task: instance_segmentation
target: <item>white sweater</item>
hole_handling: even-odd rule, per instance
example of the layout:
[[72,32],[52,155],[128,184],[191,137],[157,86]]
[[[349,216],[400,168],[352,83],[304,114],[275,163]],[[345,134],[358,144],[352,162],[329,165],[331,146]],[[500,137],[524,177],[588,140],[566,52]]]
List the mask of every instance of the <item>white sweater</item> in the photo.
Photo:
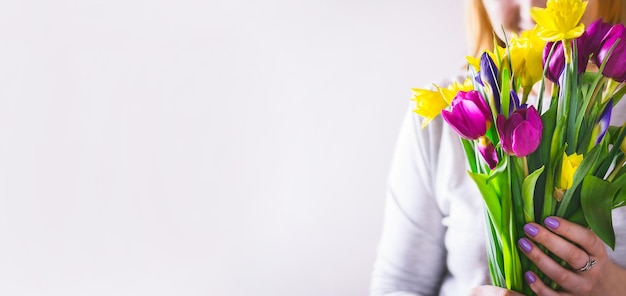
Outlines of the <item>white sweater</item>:
[[[426,129],[421,129],[421,118],[408,109],[400,132],[390,173],[386,204],[384,225],[371,285],[371,295],[435,295],[452,296],[467,295],[473,287],[490,283],[486,255],[482,199],[475,185],[468,175],[464,153],[457,134],[439,117],[431,122]],[[613,221],[617,239],[615,251],[607,249],[612,260],[626,268],[626,206],[613,211]],[[621,103],[613,112],[613,124],[621,125],[626,118],[626,103]]]

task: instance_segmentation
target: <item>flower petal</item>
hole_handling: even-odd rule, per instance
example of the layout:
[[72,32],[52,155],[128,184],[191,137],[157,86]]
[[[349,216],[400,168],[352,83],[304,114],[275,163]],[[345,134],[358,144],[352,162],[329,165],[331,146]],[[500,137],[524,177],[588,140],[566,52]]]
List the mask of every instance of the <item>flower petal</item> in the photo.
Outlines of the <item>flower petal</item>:
[[511,147],[515,155],[519,157],[523,157],[535,151],[538,147],[540,143],[541,139],[541,130],[536,128],[529,121],[524,121],[517,126],[514,130],[512,136],[512,145]]
[[481,137],[478,143],[477,147],[484,161],[488,164],[489,168],[493,170],[497,166],[498,162],[498,156],[494,146],[486,137]]

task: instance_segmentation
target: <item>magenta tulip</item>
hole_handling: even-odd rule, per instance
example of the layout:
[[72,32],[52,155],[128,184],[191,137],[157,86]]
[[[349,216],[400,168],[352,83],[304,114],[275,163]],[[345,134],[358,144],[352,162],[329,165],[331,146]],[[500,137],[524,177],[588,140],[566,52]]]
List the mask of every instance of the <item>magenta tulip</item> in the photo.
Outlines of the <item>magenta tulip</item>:
[[441,114],[444,120],[462,137],[469,140],[475,140],[485,135],[492,122],[492,117],[490,109],[485,100],[479,92],[474,90],[467,92],[460,91],[451,103],[451,110],[442,110]]
[[508,154],[519,157],[523,157],[535,151],[538,147],[541,141],[543,125],[539,114],[533,105],[528,108],[518,108],[507,120],[503,115],[499,115],[496,123],[496,127],[500,135],[500,139],[503,150]]

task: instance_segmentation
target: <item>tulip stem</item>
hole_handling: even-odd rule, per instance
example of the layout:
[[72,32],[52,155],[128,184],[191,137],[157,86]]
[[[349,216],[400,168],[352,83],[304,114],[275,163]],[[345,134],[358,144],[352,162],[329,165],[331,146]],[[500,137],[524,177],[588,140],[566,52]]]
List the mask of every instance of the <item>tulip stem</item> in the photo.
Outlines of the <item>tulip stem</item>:
[[626,162],[626,155],[623,155],[618,164],[616,164],[614,169],[607,179],[607,181],[612,182],[613,180],[616,176],[619,173]]
[[529,174],[529,172],[527,158],[525,155],[523,158],[522,156],[523,170],[523,179],[527,179],[526,178]]

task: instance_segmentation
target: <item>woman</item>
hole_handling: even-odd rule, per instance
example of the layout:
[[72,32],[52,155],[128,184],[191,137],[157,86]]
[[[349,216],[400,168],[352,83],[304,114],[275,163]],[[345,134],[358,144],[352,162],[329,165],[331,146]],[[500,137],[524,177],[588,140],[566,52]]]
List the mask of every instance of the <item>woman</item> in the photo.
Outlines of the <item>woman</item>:
[[[390,174],[384,226],[371,287],[371,295],[520,295],[511,291],[490,286],[486,255],[484,227],[480,194],[466,173],[464,153],[457,136],[439,117],[432,121],[425,130],[421,128],[421,118],[409,110],[401,129]],[[524,227],[527,237],[519,241],[521,253],[526,254],[546,274],[552,277],[563,289],[554,292],[540,282],[533,273],[526,273],[525,278],[537,295],[626,295],[626,206],[613,211],[613,220],[617,241],[614,252],[606,247],[592,231],[555,217],[550,217],[541,225],[532,223]],[[490,48],[493,43],[493,32],[502,39],[501,30],[492,30],[503,26],[507,34],[531,28],[533,24],[529,14],[530,6],[546,6],[544,1],[488,0],[467,0],[469,49],[475,57],[481,50]],[[583,22],[589,22],[600,17],[609,22],[625,21],[626,0],[590,0]],[[580,267],[580,271],[566,269],[539,251],[536,244],[542,244],[573,266]],[[614,110],[613,123],[622,124],[626,119],[625,110]],[[595,265],[588,266],[592,259]]]

